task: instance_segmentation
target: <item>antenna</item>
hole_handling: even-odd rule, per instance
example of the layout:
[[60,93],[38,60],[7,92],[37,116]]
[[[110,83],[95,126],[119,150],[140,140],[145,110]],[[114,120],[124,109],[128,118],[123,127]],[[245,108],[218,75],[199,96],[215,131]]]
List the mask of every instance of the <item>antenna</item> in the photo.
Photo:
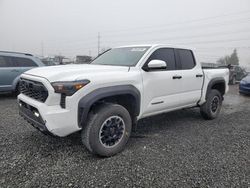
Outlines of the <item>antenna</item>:
[[100,53],[100,40],[101,36],[100,38],[100,32],[98,32],[98,56]]

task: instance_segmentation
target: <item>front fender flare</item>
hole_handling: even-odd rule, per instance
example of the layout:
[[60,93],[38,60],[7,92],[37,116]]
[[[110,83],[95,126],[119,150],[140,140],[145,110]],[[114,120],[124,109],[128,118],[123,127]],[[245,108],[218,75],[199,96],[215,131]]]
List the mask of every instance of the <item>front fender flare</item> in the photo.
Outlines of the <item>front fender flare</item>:
[[91,92],[82,98],[80,100],[78,104],[78,126],[80,127],[84,126],[87,120],[88,114],[92,105],[99,100],[104,98],[109,97],[120,95],[124,95],[128,94],[133,96],[135,99],[135,115],[138,116],[140,112],[140,105],[141,97],[140,93],[138,89],[132,85],[122,85],[118,86],[113,86],[101,88],[99,88]]

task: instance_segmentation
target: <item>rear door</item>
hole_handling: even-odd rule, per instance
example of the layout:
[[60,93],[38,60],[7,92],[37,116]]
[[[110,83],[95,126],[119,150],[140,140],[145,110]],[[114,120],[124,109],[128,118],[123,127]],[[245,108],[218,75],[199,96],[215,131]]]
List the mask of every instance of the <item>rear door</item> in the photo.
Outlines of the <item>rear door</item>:
[[180,69],[182,73],[181,91],[183,94],[182,104],[185,105],[196,105],[196,104],[199,100],[201,96],[201,93],[203,81],[203,72],[200,65],[196,63],[193,53],[191,50],[181,49],[177,49],[175,50],[177,59],[178,69]]

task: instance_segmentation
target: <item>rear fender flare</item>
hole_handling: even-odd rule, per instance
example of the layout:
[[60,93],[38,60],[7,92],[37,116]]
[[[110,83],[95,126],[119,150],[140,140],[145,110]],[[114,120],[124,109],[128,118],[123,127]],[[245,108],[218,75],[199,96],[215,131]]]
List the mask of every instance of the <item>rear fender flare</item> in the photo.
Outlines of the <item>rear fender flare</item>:
[[206,94],[206,100],[207,98],[209,93],[212,89],[212,88],[215,84],[222,83],[225,85],[225,89],[226,87],[226,83],[223,77],[217,77],[219,78],[215,78],[211,80],[210,81],[208,84]]

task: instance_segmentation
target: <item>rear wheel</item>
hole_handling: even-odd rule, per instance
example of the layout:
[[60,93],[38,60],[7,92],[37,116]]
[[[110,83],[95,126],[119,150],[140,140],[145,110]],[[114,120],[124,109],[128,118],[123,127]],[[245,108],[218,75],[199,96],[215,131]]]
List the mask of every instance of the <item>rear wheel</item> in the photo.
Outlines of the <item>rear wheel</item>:
[[86,146],[88,150],[95,154],[108,157],[116,154],[123,150],[129,138],[131,132],[132,124],[131,118],[129,112],[122,106],[115,104],[103,104],[96,109],[90,113],[86,127],[82,131],[82,143]]
[[218,90],[214,90],[214,89],[210,91],[207,97],[206,101],[200,108],[200,112],[203,118],[208,120],[215,119],[219,114],[221,109],[222,103],[222,98],[221,94]]

